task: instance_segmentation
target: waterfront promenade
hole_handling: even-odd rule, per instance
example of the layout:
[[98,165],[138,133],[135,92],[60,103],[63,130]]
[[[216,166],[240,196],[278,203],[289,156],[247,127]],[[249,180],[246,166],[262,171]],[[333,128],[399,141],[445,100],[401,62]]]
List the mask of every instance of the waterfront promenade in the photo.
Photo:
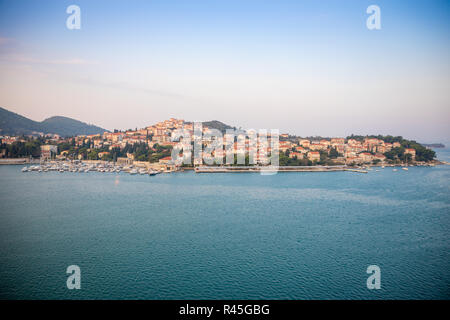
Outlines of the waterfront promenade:
[[349,171],[363,173],[367,173],[367,171],[359,168],[355,168],[343,165],[339,165],[335,166],[283,166],[275,167],[253,166],[200,166],[195,168],[195,173],[217,173],[250,172],[270,171],[285,172],[326,172],[345,171]]

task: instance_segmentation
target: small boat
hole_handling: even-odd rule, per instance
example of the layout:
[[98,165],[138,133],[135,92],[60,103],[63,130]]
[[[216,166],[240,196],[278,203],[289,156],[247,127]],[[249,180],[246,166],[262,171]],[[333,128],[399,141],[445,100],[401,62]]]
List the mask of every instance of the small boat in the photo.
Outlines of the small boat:
[[394,172],[398,171],[396,170],[398,169],[393,169]]
[[408,171],[409,169],[405,167],[403,167],[402,170]]
[[24,172],[28,172],[28,168],[27,167],[23,167],[21,171]]
[[132,176],[133,175],[138,173],[137,169],[134,169],[129,172]]

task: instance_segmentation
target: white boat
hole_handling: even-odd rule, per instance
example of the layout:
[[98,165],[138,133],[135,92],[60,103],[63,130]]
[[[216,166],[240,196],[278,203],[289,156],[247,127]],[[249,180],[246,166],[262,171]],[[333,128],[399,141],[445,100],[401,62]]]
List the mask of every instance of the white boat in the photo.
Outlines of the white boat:
[[403,167],[402,170],[408,171],[409,169],[405,167]]
[[23,167],[22,170],[22,172],[28,172],[28,168],[27,167]]
[[133,175],[138,173],[137,169],[134,169],[129,172],[132,176]]
[[398,171],[396,170],[398,169],[393,169],[394,172]]

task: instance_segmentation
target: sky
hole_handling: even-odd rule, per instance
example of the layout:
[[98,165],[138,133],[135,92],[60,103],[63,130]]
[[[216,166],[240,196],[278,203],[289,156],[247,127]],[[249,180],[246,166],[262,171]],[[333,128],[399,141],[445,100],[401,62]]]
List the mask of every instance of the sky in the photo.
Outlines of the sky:
[[[33,0],[0,0],[0,106],[38,121],[57,115],[70,117],[109,129],[140,128],[171,117],[194,121],[218,120],[237,127],[260,129],[274,129],[302,136],[346,136],[352,134],[386,134],[399,135],[422,142],[450,142],[450,1],[306,0],[225,0],[221,1],[161,0],[97,1]],[[73,3],[81,8],[81,27],[78,31],[66,28],[67,7]],[[367,6],[377,4],[381,11],[381,30],[369,30],[366,26]]]

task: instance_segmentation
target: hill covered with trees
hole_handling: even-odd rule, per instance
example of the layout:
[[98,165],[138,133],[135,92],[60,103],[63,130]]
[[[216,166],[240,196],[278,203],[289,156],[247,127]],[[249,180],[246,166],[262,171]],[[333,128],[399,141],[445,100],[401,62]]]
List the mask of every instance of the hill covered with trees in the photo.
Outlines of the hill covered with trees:
[[0,135],[12,135],[10,136],[25,135],[52,134],[57,134],[63,137],[67,137],[71,136],[96,134],[105,132],[107,130],[97,126],[88,124],[71,118],[59,116],[52,117],[40,122],[35,121],[0,107]]

